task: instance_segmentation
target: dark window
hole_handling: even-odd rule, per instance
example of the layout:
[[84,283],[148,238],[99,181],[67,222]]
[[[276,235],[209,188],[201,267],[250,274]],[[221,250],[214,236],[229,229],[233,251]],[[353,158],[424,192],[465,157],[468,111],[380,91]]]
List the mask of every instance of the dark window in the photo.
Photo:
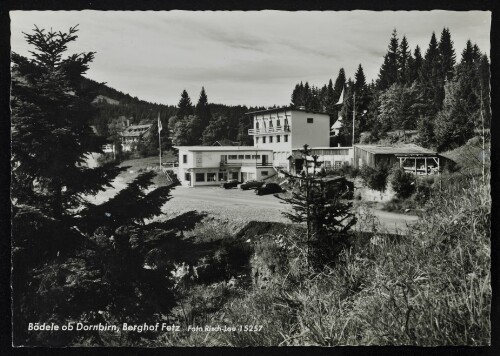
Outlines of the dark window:
[[273,141],[273,136],[269,136],[269,143],[272,143]]
[[264,176],[268,176],[268,171],[261,171],[261,175]]
[[207,173],[207,181],[211,182],[216,181],[216,173]]
[[245,155],[245,159],[251,159],[251,155]]
[[259,122],[256,122],[256,129],[259,129]]
[[237,155],[230,155],[229,154],[228,159],[237,159]]
[[183,163],[186,164],[187,162],[187,158],[188,160],[187,155],[183,155]]
[[219,171],[218,176],[219,181],[227,180],[227,173],[225,172],[220,172]]
[[185,180],[187,181],[191,181],[191,174],[189,173],[185,173]]
[[195,176],[195,181],[198,182],[204,182],[205,180],[205,173],[196,173]]
[[238,155],[238,159],[244,159],[244,155]]
[[232,172],[231,175],[232,175],[232,179],[238,179],[238,172]]
[[284,135],[284,142],[288,142],[288,135]]
[[259,141],[259,137],[256,137],[255,140],[255,141],[258,145]]
[[264,137],[262,139],[264,144],[265,142],[266,144],[266,137]]
[[277,135],[276,138],[276,142],[278,142],[279,144],[280,140],[280,135]]
[[277,127],[281,126],[280,125],[280,121],[281,120],[277,119]]
[[307,123],[313,123],[313,118],[307,118]]

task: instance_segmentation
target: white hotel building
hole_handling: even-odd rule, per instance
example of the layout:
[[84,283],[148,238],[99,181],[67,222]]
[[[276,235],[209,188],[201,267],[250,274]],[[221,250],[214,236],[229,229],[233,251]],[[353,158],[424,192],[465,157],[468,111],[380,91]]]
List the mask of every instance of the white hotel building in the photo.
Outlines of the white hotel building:
[[294,108],[284,107],[246,113],[253,116],[253,128],[249,130],[249,134],[254,136],[254,146],[261,148],[268,148],[273,150],[273,158],[274,166],[286,169],[288,171],[299,171],[303,165],[298,162],[301,158],[298,152],[305,144],[309,145],[312,154],[319,156],[318,161],[323,162],[325,167],[338,167],[344,164],[352,164],[353,153],[351,147],[329,147],[331,131],[330,122],[330,115],[326,113],[308,111],[302,108]]
[[307,143],[311,149],[312,153],[319,156],[318,161],[323,162],[325,167],[338,167],[344,164],[352,164],[353,154],[352,147],[329,147],[330,141],[330,117],[327,113],[311,112],[301,108],[295,109],[284,107],[246,113],[253,117],[253,128],[249,129],[249,133],[254,139],[254,146],[175,146],[179,151],[179,160],[178,177],[182,185],[189,186],[217,185],[221,181],[229,179],[236,179],[240,181],[255,180],[261,180],[276,173],[278,168],[297,173],[303,168],[303,160],[298,151]]

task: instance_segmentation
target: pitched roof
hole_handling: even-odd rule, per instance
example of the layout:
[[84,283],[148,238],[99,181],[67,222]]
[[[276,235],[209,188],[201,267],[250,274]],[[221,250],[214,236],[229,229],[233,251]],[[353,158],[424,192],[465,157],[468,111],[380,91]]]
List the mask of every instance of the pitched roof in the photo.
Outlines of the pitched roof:
[[142,135],[148,131],[152,125],[151,124],[148,124],[144,125],[132,125],[128,127],[123,131],[121,132],[121,136],[126,137],[138,137]]

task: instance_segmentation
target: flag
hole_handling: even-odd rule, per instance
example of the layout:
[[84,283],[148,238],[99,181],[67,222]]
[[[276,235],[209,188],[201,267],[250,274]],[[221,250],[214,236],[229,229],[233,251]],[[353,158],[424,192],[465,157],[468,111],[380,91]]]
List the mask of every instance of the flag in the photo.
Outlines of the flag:
[[343,89],[340,96],[338,102],[334,105],[338,105],[343,103],[344,89]]
[[161,132],[162,128],[160,117],[160,112],[158,115],[158,132]]

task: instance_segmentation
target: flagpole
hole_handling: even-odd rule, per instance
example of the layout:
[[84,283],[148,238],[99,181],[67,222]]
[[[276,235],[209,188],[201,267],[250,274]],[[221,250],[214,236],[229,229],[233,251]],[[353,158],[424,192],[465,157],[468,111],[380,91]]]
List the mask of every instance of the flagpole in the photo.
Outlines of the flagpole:
[[162,160],[161,139],[161,135],[160,135],[162,127],[161,125],[160,118],[160,113],[158,113],[158,131],[159,149],[159,161],[160,173],[162,170]]
[[353,121],[352,138],[352,146],[354,146],[355,134],[355,95],[356,93],[354,91],[353,98]]

